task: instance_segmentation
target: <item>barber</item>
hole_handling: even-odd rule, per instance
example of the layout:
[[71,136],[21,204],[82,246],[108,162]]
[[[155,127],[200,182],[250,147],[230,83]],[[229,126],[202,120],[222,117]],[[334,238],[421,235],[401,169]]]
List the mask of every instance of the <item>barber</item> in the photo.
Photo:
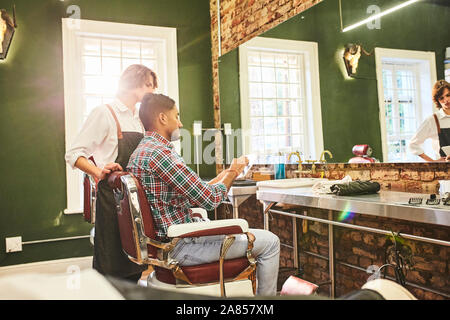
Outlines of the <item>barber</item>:
[[[144,130],[135,105],[140,102],[146,93],[152,93],[157,87],[157,78],[155,72],[142,65],[136,64],[128,67],[122,74],[119,83],[116,97],[112,103],[98,106],[89,115],[65,156],[66,161],[73,169],[77,168],[98,180],[98,187],[96,205],[96,213],[93,266],[99,273],[137,282],[145,268],[130,261],[122,249],[115,205],[112,189],[109,187],[105,178],[111,171],[122,170],[126,167],[130,156],[143,136]],[[95,159],[95,164],[89,160],[91,156]]]
[[[193,222],[191,207],[200,207],[211,211],[226,200],[228,191],[236,177],[241,173],[248,163],[248,159],[244,157],[233,160],[230,168],[221,173],[209,183],[203,182],[197,174],[185,164],[184,160],[177,153],[170,142],[180,139],[180,129],[182,125],[175,102],[169,97],[158,94],[147,94],[142,101],[139,114],[146,131],[145,136],[130,158],[127,170],[135,175],[144,188],[148,201],[151,207],[158,237],[161,241],[167,241],[167,230],[170,225]],[[255,237],[253,250],[258,266],[256,275],[258,284],[256,294],[261,295],[275,295],[276,291],[279,265],[280,242],[278,237],[270,231],[257,229],[248,229]],[[218,261],[221,244],[224,236],[209,236],[197,238],[185,238],[177,243],[170,256],[179,262],[180,266],[187,266]],[[248,241],[246,235],[237,235],[227,254],[228,259],[245,256]]]
[[[439,110],[439,111],[430,116],[421,124],[416,133],[410,141],[409,146],[411,153],[417,155],[426,161],[437,162],[450,161],[450,155],[446,155],[441,147],[450,146],[450,84],[444,80],[439,80],[434,84],[432,91],[433,102]],[[425,140],[431,138],[433,148],[440,157],[436,160],[435,160],[425,153],[422,147]]]

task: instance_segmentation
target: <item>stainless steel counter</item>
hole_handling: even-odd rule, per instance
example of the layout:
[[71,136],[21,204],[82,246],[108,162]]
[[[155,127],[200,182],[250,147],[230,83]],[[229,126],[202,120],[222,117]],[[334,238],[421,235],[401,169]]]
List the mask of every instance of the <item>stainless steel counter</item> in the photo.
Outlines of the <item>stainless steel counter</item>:
[[[298,258],[297,233],[295,219],[309,220],[327,224],[328,228],[329,255],[328,260],[331,285],[330,290],[330,297],[335,298],[335,259],[333,230],[334,226],[356,229],[367,232],[389,235],[393,231],[373,228],[336,221],[334,216],[336,211],[343,211],[424,223],[450,226],[450,207],[442,204],[438,205],[426,205],[426,200],[430,195],[422,194],[386,191],[382,191],[376,194],[356,196],[340,196],[328,194],[316,194],[311,191],[311,187],[295,188],[281,188],[259,187],[256,195],[257,199],[264,202],[264,228],[269,231],[269,214],[273,213],[288,216],[293,219],[293,229],[294,267],[298,268],[299,262]],[[328,219],[321,219],[300,214],[271,209],[275,203],[282,203],[324,209],[328,210]],[[448,241],[407,234],[402,234],[403,238],[446,246],[450,246],[450,242]],[[412,197],[423,197],[423,205],[409,205],[408,200]]]
[[[311,191],[311,188],[291,188],[287,189],[275,188],[259,188],[257,192],[257,199],[267,202],[283,203],[339,211],[345,211],[357,213],[411,221],[441,225],[450,226],[450,206],[441,205],[426,205],[426,199],[429,198],[429,194],[423,194],[388,191],[381,191],[377,194],[354,196],[340,196],[328,194],[316,194]],[[412,197],[423,197],[423,205],[409,205],[408,200]]]

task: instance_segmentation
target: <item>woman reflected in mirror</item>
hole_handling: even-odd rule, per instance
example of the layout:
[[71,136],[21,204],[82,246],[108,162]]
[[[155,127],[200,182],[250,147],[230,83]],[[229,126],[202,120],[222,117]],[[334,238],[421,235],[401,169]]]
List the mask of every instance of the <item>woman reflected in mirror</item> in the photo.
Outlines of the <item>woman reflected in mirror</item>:
[[[450,83],[444,80],[439,80],[434,85],[432,91],[432,98],[434,103],[439,110],[430,116],[421,124],[416,133],[411,140],[409,144],[409,148],[410,152],[420,157],[426,161],[433,162],[450,162]],[[433,150],[439,155],[438,159],[434,159],[425,153],[423,148],[423,144],[427,139],[431,139]]]

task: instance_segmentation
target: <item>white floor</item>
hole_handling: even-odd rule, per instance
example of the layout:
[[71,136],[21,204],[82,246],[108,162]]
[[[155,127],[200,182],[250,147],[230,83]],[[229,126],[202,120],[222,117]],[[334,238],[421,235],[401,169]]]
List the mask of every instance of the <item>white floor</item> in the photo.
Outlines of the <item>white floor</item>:
[[73,258],[40,262],[25,264],[4,267],[0,267],[0,278],[3,277],[15,275],[20,274],[37,273],[42,274],[61,274],[74,272],[75,270],[80,271],[87,269],[92,269],[92,255],[87,257]]

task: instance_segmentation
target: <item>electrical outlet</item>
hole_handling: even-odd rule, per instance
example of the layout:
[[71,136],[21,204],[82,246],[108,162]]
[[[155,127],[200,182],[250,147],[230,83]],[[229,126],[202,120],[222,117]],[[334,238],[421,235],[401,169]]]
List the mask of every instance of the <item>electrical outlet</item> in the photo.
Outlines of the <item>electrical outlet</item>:
[[20,236],[16,237],[14,237],[6,238],[6,251],[7,253],[16,252],[22,251],[22,237]]

